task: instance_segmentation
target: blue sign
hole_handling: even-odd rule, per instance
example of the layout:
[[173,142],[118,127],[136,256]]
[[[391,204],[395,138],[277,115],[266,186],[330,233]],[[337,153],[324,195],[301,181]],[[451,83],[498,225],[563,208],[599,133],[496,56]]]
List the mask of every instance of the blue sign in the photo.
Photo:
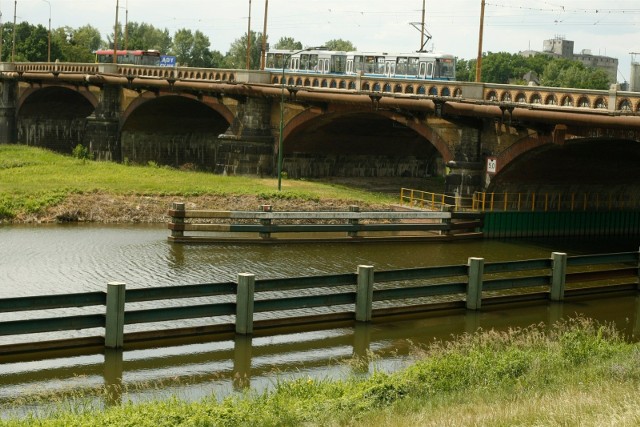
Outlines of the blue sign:
[[166,67],[175,67],[176,65],[176,57],[174,56],[162,55],[160,58],[159,66]]

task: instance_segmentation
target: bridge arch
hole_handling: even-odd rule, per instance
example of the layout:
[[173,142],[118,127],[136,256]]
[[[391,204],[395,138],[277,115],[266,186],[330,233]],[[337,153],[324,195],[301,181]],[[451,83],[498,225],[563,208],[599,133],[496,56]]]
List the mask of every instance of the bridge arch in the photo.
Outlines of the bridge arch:
[[61,85],[55,84],[42,86],[32,86],[23,91],[17,101],[16,117],[17,137],[18,142],[29,145],[44,147],[62,153],[71,153],[76,146],[85,142],[85,119],[94,112],[99,102],[97,97],[85,87],[81,86]]
[[121,117],[120,128],[121,154],[122,159],[132,163],[145,164],[149,162],[187,169],[215,171],[218,146],[219,142],[218,137],[228,129],[235,119],[233,113],[215,97],[160,93],[158,97],[154,93],[148,92],[143,94],[131,103]]
[[[443,172],[444,165],[454,157],[448,144],[432,129],[425,122],[387,110],[355,110],[344,105],[334,105],[323,111],[317,108],[307,108],[289,120],[282,131],[284,168],[291,177],[309,177],[329,175],[346,176],[422,176]],[[392,142],[383,143],[387,137]]]

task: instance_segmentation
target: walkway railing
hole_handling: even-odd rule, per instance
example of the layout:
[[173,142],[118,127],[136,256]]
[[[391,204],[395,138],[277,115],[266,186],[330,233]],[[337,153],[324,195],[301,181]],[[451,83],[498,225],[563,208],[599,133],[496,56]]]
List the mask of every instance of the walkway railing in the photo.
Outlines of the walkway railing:
[[[571,296],[600,295],[615,292],[638,292],[639,252],[570,256],[555,252],[547,259],[487,263],[481,258],[469,258],[468,264],[395,270],[374,272],[373,266],[359,265],[356,273],[276,279],[259,279],[248,273],[238,274],[236,282],[230,282],[134,289],[127,289],[125,283],[108,283],[106,292],[95,292],[0,299],[0,336],[15,336],[30,337],[34,334],[67,331],[83,331],[99,328],[104,329],[104,335],[58,340],[43,341],[35,338],[27,342],[0,346],[0,362],[19,354],[88,347],[120,348],[131,344],[175,337],[216,334],[276,334],[284,328],[326,328],[328,323],[382,321],[390,316],[422,315],[433,310],[456,309],[480,310],[485,305],[544,299],[559,301]],[[72,308],[99,307],[99,311],[88,314],[47,316],[48,310]],[[163,329],[157,327],[158,322],[173,322],[186,319],[204,319],[204,325]],[[156,327],[141,331],[125,331],[128,326],[155,323]],[[8,313],[18,313],[24,318],[15,320],[7,319]],[[33,318],[23,319],[32,312]]]
[[640,208],[640,200],[626,196],[595,193],[545,193],[486,193],[480,192],[473,195],[472,202],[472,210],[485,212],[500,211],[541,211],[545,212],[562,211],[606,211],[632,209]]
[[547,192],[513,193],[504,192],[498,193],[476,192],[470,197],[455,196],[412,189],[402,188],[400,198],[401,204],[437,211],[466,211],[489,212],[507,211],[516,212],[548,212],[603,211],[631,210],[640,208],[640,199],[622,195],[591,193],[551,193]]

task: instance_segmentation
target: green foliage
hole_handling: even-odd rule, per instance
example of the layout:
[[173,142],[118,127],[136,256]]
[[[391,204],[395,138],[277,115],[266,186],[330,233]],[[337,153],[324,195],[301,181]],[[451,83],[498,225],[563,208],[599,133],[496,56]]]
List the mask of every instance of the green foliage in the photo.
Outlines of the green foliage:
[[[206,425],[226,426],[249,425],[273,426],[324,425],[373,425],[367,419],[376,414],[386,414],[397,424],[407,411],[425,411],[431,406],[442,406],[446,417],[452,417],[447,406],[474,400],[490,400],[489,411],[494,412],[496,407],[517,400],[536,400],[568,387],[577,387],[578,393],[585,394],[594,386],[623,383],[631,391],[636,390],[640,383],[638,344],[627,344],[612,326],[602,325],[587,319],[577,318],[554,325],[550,331],[543,325],[503,332],[490,331],[467,334],[446,342],[438,342],[424,349],[417,350],[415,363],[407,369],[392,373],[376,371],[368,377],[354,376],[339,381],[323,380],[305,377],[278,380],[273,388],[261,393],[250,392],[230,396],[219,402],[214,396],[195,402],[186,402],[176,398],[160,401],[135,404],[130,403],[102,410],[80,405],[61,405],[60,410],[47,417],[37,419],[33,416],[5,421],[8,426],[38,425],[57,426],[101,425],[106,426],[155,426]],[[507,418],[501,425],[550,425],[523,418]],[[589,401],[589,412],[597,415],[597,398]],[[558,402],[555,411],[564,412],[563,403]],[[591,425],[601,424],[596,417]],[[564,405],[571,405],[573,400],[569,399]],[[606,405],[602,410],[611,410]]]
[[585,67],[582,63],[563,59],[557,59],[548,63],[545,68],[541,78],[541,84],[553,87],[567,87],[583,89],[597,89],[604,90],[608,89],[610,82],[607,73],[603,70]]
[[275,49],[300,50],[304,49],[302,43],[298,41],[291,37],[281,37],[278,41],[273,47]]
[[77,144],[72,151],[72,156],[79,159],[86,160],[93,160],[93,153],[90,152],[89,149],[81,144]]
[[327,50],[350,51],[354,51],[358,49],[353,45],[350,41],[346,41],[342,39],[333,39],[324,43],[323,46],[325,46]]
[[[149,50],[159,50],[162,54],[169,52],[172,46],[172,39],[167,28],[163,29],[155,28],[153,25],[145,23],[129,22],[127,25],[126,47],[132,50],[136,49]],[[125,44],[125,39],[120,43],[124,48]]]
[[[245,69],[247,61],[247,35],[246,32],[243,36],[233,42],[225,58],[225,67],[228,68]],[[251,69],[259,69],[262,47],[262,33],[258,33],[251,31],[250,56]]]

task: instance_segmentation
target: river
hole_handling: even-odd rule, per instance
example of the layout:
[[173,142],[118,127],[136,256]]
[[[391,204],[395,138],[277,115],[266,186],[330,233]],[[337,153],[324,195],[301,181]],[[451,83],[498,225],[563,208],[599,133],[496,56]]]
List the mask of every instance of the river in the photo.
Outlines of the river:
[[[286,277],[354,272],[359,264],[372,265],[378,270],[467,263],[468,257],[484,257],[488,262],[549,257],[552,250],[572,254],[635,251],[638,243],[631,240],[570,240],[524,241],[473,240],[456,242],[348,244],[230,245],[189,245],[173,244],[167,241],[168,231],[164,225],[66,225],[0,226],[0,298],[105,290],[107,282],[124,281],[128,288],[181,285],[235,280],[238,273],[249,272],[260,278]],[[0,400],[8,405],[15,397],[51,391],[99,388],[106,384],[126,385],[131,393],[127,398],[135,400],[174,394],[189,399],[212,393],[222,396],[249,385],[258,389],[269,387],[277,376],[340,377],[353,371],[353,365],[345,362],[355,355],[377,354],[365,371],[374,367],[390,370],[397,369],[410,361],[411,346],[482,328],[504,328],[541,322],[550,323],[563,317],[581,314],[601,320],[613,321],[630,336],[637,335],[638,297],[575,302],[553,305],[541,303],[525,307],[483,310],[479,313],[450,314],[417,320],[298,333],[259,338],[241,338],[221,342],[193,341],[168,347],[93,355],[73,356],[37,361],[0,364]]]

